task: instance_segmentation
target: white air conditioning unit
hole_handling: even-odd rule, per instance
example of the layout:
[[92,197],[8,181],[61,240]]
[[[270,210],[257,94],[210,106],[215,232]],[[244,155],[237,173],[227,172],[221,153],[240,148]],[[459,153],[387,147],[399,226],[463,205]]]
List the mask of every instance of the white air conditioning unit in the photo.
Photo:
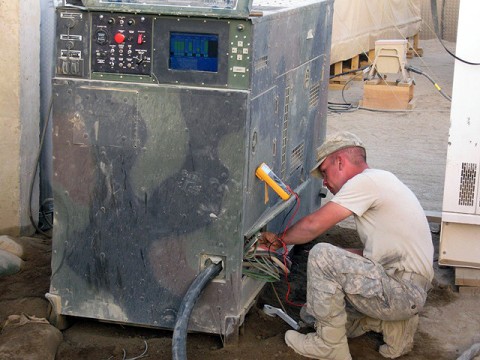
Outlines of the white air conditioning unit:
[[[451,125],[449,135],[445,178],[439,258],[439,264],[459,267],[480,268],[480,197],[479,193],[480,183],[480,99],[478,88],[480,81],[480,66],[475,66],[456,60],[455,64],[451,113]],[[459,58],[472,62],[480,63],[480,43],[475,38],[475,30],[478,22],[477,15],[480,10],[480,3],[473,0],[463,0],[460,5],[457,37],[456,54]]]

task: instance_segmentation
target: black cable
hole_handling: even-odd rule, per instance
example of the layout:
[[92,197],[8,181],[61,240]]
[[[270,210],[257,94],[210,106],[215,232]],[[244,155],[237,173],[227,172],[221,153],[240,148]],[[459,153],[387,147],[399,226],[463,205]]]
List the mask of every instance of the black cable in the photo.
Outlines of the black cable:
[[[52,215],[52,221],[49,221],[51,220],[47,218],[49,217],[44,215],[44,219],[47,224],[49,227],[49,229],[53,228],[53,212]],[[46,198],[42,203],[40,207],[40,208],[44,207],[45,203],[49,202],[53,202],[53,198]]]
[[355,106],[353,104],[337,103],[328,102],[328,110],[329,110],[335,113],[353,112],[359,109]]
[[295,207],[297,203],[298,199],[296,197],[294,202],[288,211],[285,215],[282,221],[282,223],[281,227],[283,227],[287,218],[292,211]]
[[49,104],[46,120],[41,136],[38,150],[33,173],[31,180],[29,192],[29,201],[28,208],[29,218],[31,223],[37,232],[47,237],[47,238],[51,238],[51,236],[40,229],[33,219],[32,209],[31,206],[33,194],[33,189],[41,155],[45,138],[46,132],[50,118],[53,105],[53,100],[51,97]]
[[346,82],[342,88],[342,90],[341,92],[342,98],[345,104],[352,104],[348,102],[347,102],[344,95],[344,92],[349,83],[355,79],[358,75],[358,74],[354,76],[353,76]]
[[431,0],[431,10],[435,33],[438,39],[443,47],[447,52],[449,54],[456,59],[466,64],[473,65],[475,66],[480,65],[480,63],[468,61],[461,58],[457,56],[446,47],[441,38],[441,35],[439,29],[439,25],[436,0]]
[[443,91],[440,86],[436,83],[434,79],[426,73],[412,66],[408,65],[404,68],[407,70],[424,76],[431,82],[444,98],[451,102],[451,97],[445,93]]
[[172,338],[172,360],[187,360],[186,341],[188,325],[191,313],[195,304],[206,285],[222,271],[222,263],[220,262],[217,264],[212,263],[201,272],[199,273],[190,286],[181,303],[179,308]]
[[351,70],[337,74],[332,75],[328,78],[330,79],[341,76],[346,75],[351,73],[355,73],[361,71],[362,71],[369,67],[371,65],[365,65],[367,66],[359,67],[361,68]]
[[391,113],[403,113],[414,112],[414,110],[404,109],[397,109],[399,110],[391,109],[378,109],[363,107],[358,107],[358,110],[363,110],[372,112]]
[[[346,101],[345,97],[344,92],[348,84],[356,78],[359,74],[353,76],[343,85],[341,93],[344,103],[340,103],[328,102],[327,104],[327,108],[331,111],[337,113],[352,112],[358,110],[358,106],[354,106],[353,104]],[[364,67],[363,66],[362,70],[369,67],[369,65]],[[358,71],[356,71],[352,71],[348,72],[345,73],[356,72]]]

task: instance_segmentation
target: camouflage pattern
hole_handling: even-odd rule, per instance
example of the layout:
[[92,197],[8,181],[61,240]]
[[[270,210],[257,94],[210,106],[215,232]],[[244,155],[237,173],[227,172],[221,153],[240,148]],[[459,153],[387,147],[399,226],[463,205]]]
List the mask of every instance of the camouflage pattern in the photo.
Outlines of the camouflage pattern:
[[321,243],[314,246],[309,255],[307,279],[307,311],[318,319],[326,318],[330,316],[332,304],[342,303],[345,308],[345,299],[358,312],[372,318],[390,321],[408,319],[419,313],[425,304],[427,293],[422,287],[411,281],[401,280],[387,274],[382,266],[368,259],[329,244]]
[[[321,183],[310,180],[308,172],[314,163],[314,150],[323,140],[325,129],[330,41],[333,1],[293,1],[295,12],[283,7],[265,12],[263,16],[243,19],[208,19],[196,17],[131,14],[64,8],[57,10],[57,67],[53,85],[53,180],[55,215],[53,234],[52,274],[49,296],[56,313],[161,328],[173,328],[180,302],[192,281],[204,267],[208,256],[219,257],[224,264],[223,272],[205,289],[190,318],[189,330],[228,334],[236,331],[263,284],[242,275],[244,236],[261,216],[274,208],[279,201],[274,192],[270,192],[270,202],[264,202],[265,185],[255,177],[255,168],[264,161],[295,190],[302,185],[302,201],[297,217],[304,216],[320,205],[319,191]],[[188,33],[219,33],[219,73],[172,71],[168,67],[167,34],[169,30]],[[147,66],[136,74],[134,66],[125,74],[119,66],[101,71],[101,60],[128,61],[127,57],[119,54],[120,43],[99,41],[125,28],[129,18],[135,21],[127,29],[133,33],[130,43],[134,52],[138,46],[135,25],[148,18],[141,29],[149,45],[141,44]],[[280,232],[289,209],[280,212],[268,225],[268,230]]]

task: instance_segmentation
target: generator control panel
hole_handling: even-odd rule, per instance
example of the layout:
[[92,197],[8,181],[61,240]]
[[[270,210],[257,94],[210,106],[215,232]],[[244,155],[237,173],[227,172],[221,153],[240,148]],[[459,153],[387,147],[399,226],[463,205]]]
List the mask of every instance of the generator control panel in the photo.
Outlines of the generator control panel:
[[87,12],[69,8],[59,9],[57,25],[57,65],[56,72],[58,76],[131,81],[151,82],[165,84],[193,85],[203,87],[215,87],[247,89],[251,78],[252,58],[252,23],[243,19],[215,19],[209,18],[164,16],[149,14],[137,14],[126,12]]
[[92,72],[119,73],[145,75],[150,74],[151,68],[152,47],[151,38],[152,18],[148,16],[129,14],[101,13],[96,13],[92,15],[92,32],[93,34],[91,52],[92,52]]

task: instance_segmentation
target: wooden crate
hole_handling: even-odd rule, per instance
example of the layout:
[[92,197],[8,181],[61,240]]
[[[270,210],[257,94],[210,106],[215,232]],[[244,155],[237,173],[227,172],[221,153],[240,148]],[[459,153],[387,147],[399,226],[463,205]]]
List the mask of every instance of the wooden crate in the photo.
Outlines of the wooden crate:
[[401,83],[391,82],[379,79],[367,81],[364,84],[364,90],[363,99],[360,103],[360,106],[367,108],[383,110],[401,110],[412,109],[414,106],[414,85],[412,81],[405,83]]
[[357,55],[349,59],[343,60],[330,65],[330,75],[337,75],[346,72],[354,70],[358,70],[358,72],[354,72],[350,74],[337,76],[329,80],[329,90],[336,90],[343,89],[347,84],[351,80],[363,80],[363,78],[359,75],[360,69],[368,65],[372,64],[375,58],[375,48],[368,51]]

